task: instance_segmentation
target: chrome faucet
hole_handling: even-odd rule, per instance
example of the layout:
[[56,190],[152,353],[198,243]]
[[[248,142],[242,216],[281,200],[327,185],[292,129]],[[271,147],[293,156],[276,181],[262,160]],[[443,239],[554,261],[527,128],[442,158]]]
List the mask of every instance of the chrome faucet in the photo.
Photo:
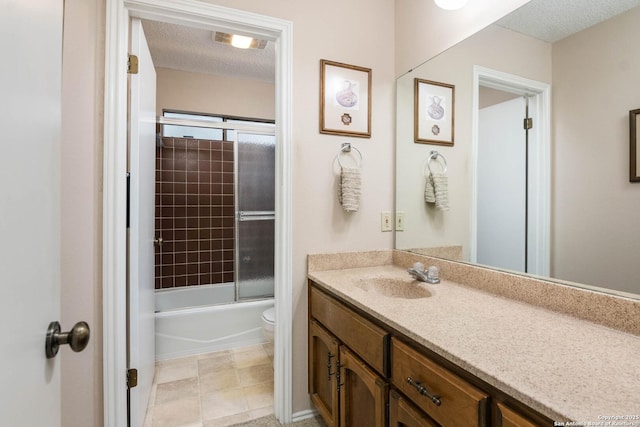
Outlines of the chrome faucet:
[[435,284],[440,283],[438,275],[438,268],[434,266],[431,267],[427,270],[424,269],[424,265],[420,262],[416,262],[412,267],[407,269],[408,272],[414,279],[428,283]]

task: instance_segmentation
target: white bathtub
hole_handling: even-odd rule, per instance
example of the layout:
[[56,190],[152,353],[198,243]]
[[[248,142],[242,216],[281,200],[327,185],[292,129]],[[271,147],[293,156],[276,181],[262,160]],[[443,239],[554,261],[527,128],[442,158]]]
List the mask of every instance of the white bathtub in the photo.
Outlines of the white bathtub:
[[274,299],[234,303],[234,283],[229,284],[197,286],[176,289],[156,291],[155,335],[156,345],[156,360],[161,360],[257,344],[266,342],[262,332],[261,316],[264,310],[274,306]]

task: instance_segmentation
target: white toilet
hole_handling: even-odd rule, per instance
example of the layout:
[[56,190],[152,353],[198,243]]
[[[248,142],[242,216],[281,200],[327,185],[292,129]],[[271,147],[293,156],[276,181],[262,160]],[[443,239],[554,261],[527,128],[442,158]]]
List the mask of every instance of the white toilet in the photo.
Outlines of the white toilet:
[[275,313],[275,306],[265,310],[262,314],[262,319],[263,331],[264,337],[270,342],[274,342]]

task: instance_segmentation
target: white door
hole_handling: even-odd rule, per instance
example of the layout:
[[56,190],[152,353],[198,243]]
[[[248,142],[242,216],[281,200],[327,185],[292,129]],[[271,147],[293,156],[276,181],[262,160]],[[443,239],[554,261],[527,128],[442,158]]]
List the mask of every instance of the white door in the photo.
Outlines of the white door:
[[130,411],[132,427],[142,426],[143,424],[154,375],[155,352],[154,309],[154,248],[153,244],[155,228],[155,171],[156,75],[141,23],[139,19],[132,19],[131,36],[131,53],[139,58],[139,74],[130,74],[130,220],[129,243],[129,340],[128,366],[138,370],[138,386],[131,389]]
[[485,265],[523,272],[525,268],[525,235],[526,231],[525,212],[525,172],[526,168],[525,133],[523,126],[523,120],[525,116],[525,102],[522,96],[514,99],[479,110],[478,166],[477,231],[477,262]]
[[[63,0],[3,0],[0,4],[0,114],[0,237],[0,322],[4,330],[0,354],[0,426],[60,426],[60,356],[70,349],[62,348],[57,358],[45,359],[45,336],[49,322],[59,320],[60,302],[60,183],[62,18]],[[73,325],[61,325],[66,331]]]

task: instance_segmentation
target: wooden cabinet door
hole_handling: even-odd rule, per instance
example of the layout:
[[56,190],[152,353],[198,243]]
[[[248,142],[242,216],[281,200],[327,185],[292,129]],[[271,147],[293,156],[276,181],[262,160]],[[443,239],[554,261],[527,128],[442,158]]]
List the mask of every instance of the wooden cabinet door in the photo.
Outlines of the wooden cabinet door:
[[328,427],[339,427],[339,406],[337,377],[339,344],[337,339],[315,321],[310,318],[309,323],[309,341],[308,386],[311,399]]
[[389,427],[438,427],[435,423],[421,411],[404,398],[395,390],[391,390],[389,394]]
[[386,406],[388,385],[372,370],[345,346],[340,346],[340,375],[339,379],[340,385],[340,427],[386,427]]

